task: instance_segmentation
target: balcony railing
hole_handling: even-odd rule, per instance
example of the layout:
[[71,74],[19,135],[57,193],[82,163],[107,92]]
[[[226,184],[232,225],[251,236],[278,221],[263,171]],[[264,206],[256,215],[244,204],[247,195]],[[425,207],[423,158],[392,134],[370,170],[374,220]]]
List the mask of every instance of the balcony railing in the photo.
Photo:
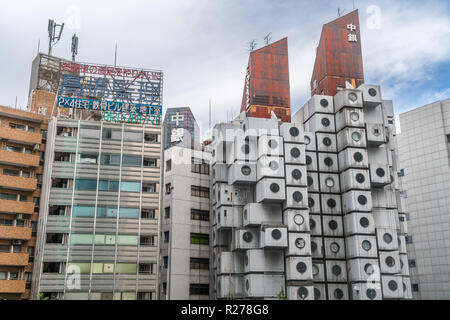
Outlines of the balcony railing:
[[25,288],[26,282],[25,280],[0,280],[0,293],[23,293],[25,292]]
[[37,179],[35,178],[29,178],[14,176],[0,174],[0,186],[1,186],[6,189],[10,189],[31,192],[37,189]]
[[29,132],[27,131],[14,129],[6,127],[0,127],[0,138],[8,140],[8,141],[23,144],[31,145],[40,144],[42,139],[42,137],[41,133]]
[[[29,261],[29,257],[28,253],[10,253],[0,252],[0,265],[5,266],[27,266]],[[0,287],[1,289],[1,284]]]
[[0,238],[3,239],[9,239],[26,240],[30,240],[31,238],[32,228],[28,227],[5,226],[0,226]]
[[4,164],[17,166],[28,167],[38,167],[40,159],[38,155],[29,154],[4,150],[0,150],[0,164]]
[[29,201],[25,202],[24,201],[6,200],[0,199],[0,213],[16,213],[29,214],[33,214],[35,205],[34,202]]

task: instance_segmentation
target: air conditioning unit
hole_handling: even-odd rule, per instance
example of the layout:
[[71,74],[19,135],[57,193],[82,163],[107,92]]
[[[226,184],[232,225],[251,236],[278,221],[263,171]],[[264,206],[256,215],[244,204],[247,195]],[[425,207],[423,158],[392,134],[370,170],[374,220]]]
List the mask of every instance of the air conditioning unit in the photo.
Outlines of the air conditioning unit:
[[312,272],[312,262],[311,257],[287,257],[286,260],[286,281],[307,281],[313,279]]
[[376,85],[363,84],[357,88],[362,92],[363,103],[364,107],[375,107],[381,104],[382,103],[381,90],[380,86]]
[[404,294],[402,278],[401,276],[382,276],[381,282],[382,284],[383,299],[400,299],[404,297]]
[[318,167],[320,172],[333,172],[337,173],[339,172],[338,163],[338,156],[337,154],[327,153],[319,153],[317,154],[318,158]]
[[256,163],[252,162],[243,162],[239,161],[233,163],[228,170],[228,184],[231,185],[237,183],[256,183],[257,177]]
[[316,146],[316,142],[315,133],[307,132],[304,133],[304,137],[305,143],[306,151],[315,151],[317,150]]
[[287,224],[288,228],[288,232],[294,231],[295,232],[309,232],[309,214],[307,209],[288,209],[283,212],[283,220],[285,224]]
[[244,276],[240,275],[222,275],[217,277],[217,281],[216,288],[217,288],[216,293],[218,299],[226,299],[242,297],[244,290]]
[[345,232],[347,236],[357,234],[364,234],[375,235],[375,226],[374,215],[371,213],[354,212],[344,216]]
[[247,249],[255,249],[260,247],[259,244],[259,233],[258,229],[254,228],[243,228],[241,229],[235,230],[235,249],[237,250],[242,249],[246,250]]
[[215,184],[219,182],[224,183],[228,183],[228,181],[227,164],[223,163],[215,163],[212,167],[212,183]]
[[287,289],[287,296],[288,300],[314,300],[315,295],[314,294],[314,288],[312,285],[290,286],[288,284]]
[[234,150],[233,151],[234,159],[230,162],[239,161],[257,161],[257,137],[248,137],[236,136],[233,145]]
[[362,92],[358,90],[345,89],[343,90],[337,92],[337,93],[334,97],[334,101],[335,111],[336,113],[342,109],[344,107],[362,108],[363,107]]
[[307,151],[305,157],[305,162],[307,166],[307,171],[318,171],[317,158],[317,153],[312,151]]
[[312,271],[313,279],[314,283],[319,282],[324,282],[325,280],[325,273],[324,266],[323,262],[313,262],[312,265]]
[[[280,202],[284,201],[286,196],[285,187],[285,183],[284,179],[265,178],[261,180],[256,184],[256,201],[260,203],[261,202]],[[253,202],[252,200],[247,202]]]
[[260,233],[260,248],[288,248],[288,237],[287,228],[284,226],[262,226]]
[[263,272],[273,272],[284,273],[284,259],[282,250],[251,249],[246,251],[244,257],[244,273]]
[[347,282],[347,264],[345,260],[328,260],[326,263],[327,282]]
[[34,146],[34,150],[39,150],[40,146],[39,144],[35,144]]
[[390,184],[391,182],[391,172],[389,166],[386,164],[372,163],[370,166],[371,185],[374,187],[383,187]]
[[367,212],[372,211],[372,196],[370,191],[365,191],[353,190],[347,192],[343,194],[343,209],[344,213],[350,213],[354,211]]
[[247,227],[255,226],[255,227],[265,223],[280,224],[282,223],[281,205],[277,204],[266,204],[254,203],[250,203],[244,206],[243,213],[243,225]]
[[321,214],[320,202],[320,198],[318,193],[314,193],[308,192],[308,204],[309,212],[312,214]]
[[285,280],[283,275],[256,274],[248,274],[244,276],[244,289],[247,297],[256,298],[276,298],[279,293],[281,288],[284,287]]
[[308,192],[319,192],[319,184],[318,173],[308,171],[310,170],[308,168],[307,176],[307,180]]
[[398,250],[398,240],[397,233],[395,229],[385,228],[377,228],[376,231],[377,236],[378,248],[380,250]]
[[301,186],[306,187],[307,185],[307,173],[306,166],[304,165],[286,165],[285,168],[286,174],[285,179],[286,177],[286,185],[289,186]]
[[317,151],[322,152],[337,152],[336,135],[337,134],[331,133],[322,133],[318,132],[320,133],[316,133],[317,149]]
[[305,233],[299,233],[289,232],[288,234],[289,242],[289,246],[287,250],[285,250],[286,256],[311,256],[311,244],[310,235]]
[[379,259],[381,274],[399,274],[401,271],[400,259],[399,252],[397,251],[379,251]]
[[222,206],[215,210],[217,218],[216,219],[216,226],[218,230],[223,228],[224,229],[228,229],[234,227],[241,227],[243,222],[242,220],[243,214],[243,206]]
[[337,135],[337,139],[338,151],[340,152],[344,149],[349,147],[356,148],[363,148],[367,147],[366,134],[365,129],[361,128],[351,128],[347,127],[339,132]]
[[314,300],[327,300],[325,286],[325,284],[315,283],[314,284]]
[[339,174],[329,173],[319,173],[320,185],[320,191],[323,193],[340,193],[339,176]]
[[238,274],[244,272],[244,259],[245,253],[237,251],[235,252],[222,252],[218,254],[218,258],[217,262],[218,268],[218,274]]
[[376,208],[382,208],[397,209],[397,205],[396,196],[394,192],[390,190],[386,189],[378,188],[373,188],[372,191],[373,207]]
[[285,142],[292,143],[299,143],[303,144],[304,142],[304,134],[303,125],[300,123],[282,123],[280,126],[279,131],[280,129],[280,134],[283,138]]
[[328,259],[345,259],[346,256],[345,251],[345,243],[343,238],[326,238],[324,239],[325,253],[325,257]]
[[351,148],[347,148],[339,153],[339,165],[341,172],[350,168],[355,168],[357,169],[362,168],[364,169],[369,168],[369,158],[367,150],[363,149]]
[[359,258],[353,259],[348,260],[348,277],[351,282],[365,282],[370,281],[371,284],[375,284],[380,283],[380,271],[378,261],[377,259],[372,259]]
[[12,240],[12,244],[15,245],[21,245],[22,244],[22,240]]
[[334,133],[336,132],[334,115],[332,114],[328,114],[316,113],[313,115],[306,121],[304,125],[305,127],[305,131],[310,132],[325,132]]
[[319,95],[315,95],[311,97],[311,98],[305,105],[302,109],[304,110],[304,121],[308,120],[310,117],[316,113],[327,113],[332,114],[334,113],[333,98],[332,96]]
[[340,195],[332,194],[322,194],[321,196],[322,206],[322,210],[321,210],[323,214],[338,215],[342,215],[341,202],[341,197]]
[[399,255],[400,259],[400,264],[401,272],[402,276],[408,276],[410,275],[409,268],[408,258],[406,253]]
[[320,215],[318,215],[310,214],[309,222],[310,230],[311,235],[322,235],[321,219]]
[[264,178],[282,178],[285,176],[284,159],[281,157],[275,157],[263,156],[258,159],[257,166],[257,179],[258,181]]
[[372,124],[368,123],[366,124],[367,136],[367,145],[370,147],[375,147],[385,143],[386,141],[386,136],[384,126],[383,124]]
[[347,258],[377,258],[377,245],[375,236],[357,235],[346,238],[347,254]]
[[253,192],[249,186],[230,186],[226,184],[220,183],[215,184],[215,199],[217,207],[219,207],[223,205],[227,205],[242,206],[250,202],[254,202],[253,199]]
[[283,148],[283,138],[278,136],[273,136],[263,135],[259,137],[258,142],[258,158],[262,157],[263,156],[275,156],[279,157],[284,155]]
[[328,284],[328,300],[349,300],[348,288],[348,284],[340,284],[330,283],[332,284]]
[[342,192],[344,192],[355,189],[364,190],[370,190],[371,188],[370,177],[369,170],[365,169],[349,169],[341,173],[341,180],[340,178]]
[[290,208],[295,209],[302,208],[307,209],[308,207],[308,195],[307,188],[305,187],[286,187],[286,200],[283,204],[283,209],[288,209]]
[[226,231],[227,230],[220,230],[216,228],[211,231],[212,242],[214,247],[218,247],[227,246],[231,241],[231,233]]
[[323,215],[322,217],[323,229],[323,233],[325,236],[329,236],[340,237],[344,236],[343,224],[341,216],[327,216]]
[[404,293],[404,299],[412,299],[412,293],[411,286],[411,282],[409,277],[402,277],[402,279],[403,285],[402,285]]
[[340,131],[346,127],[359,127],[363,128],[365,123],[365,117],[363,109],[357,108],[352,108],[344,107],[340,111],[336,113],[335,117],[336,121],[336,132]]
[[316,237],[312,236],[311,239],[311,253],[313,258],[316,259],[322,259],[323,257],[323,251],[322,238],[320,237]]
[[379,286],[375,286],[370,284],[364,283],[352,283],[351,285],[352,297],[353,300],[382,300],[381,285]]
[[284,145],[285,163],[287,164],[291,164],[302,165],[306,163],[305,154],[305,145],[303,144],[299,144],[285,143]]
[[407,254],[406,239],[404,235],[399,235],[398,238],[398,242],[399,250],[400,254]]

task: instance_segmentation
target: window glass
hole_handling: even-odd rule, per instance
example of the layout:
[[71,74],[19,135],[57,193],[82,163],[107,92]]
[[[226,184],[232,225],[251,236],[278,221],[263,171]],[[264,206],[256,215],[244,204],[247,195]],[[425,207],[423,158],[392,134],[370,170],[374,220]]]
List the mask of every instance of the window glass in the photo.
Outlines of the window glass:
[[123,136],[124,141],[129,141],[142,142],[142,132],[132,132],[124,131],[124,136]]
[[119,235],[117,241],[119,245],[126,245],[137,246],[138,244],[138,236],[124,235]]
[[190,238],[190,243],[193,244],[205,244],[205,245],[209,244],[209,235],[207,234],[201,234],[191,233]]
[[0,199],[5,200],[17,200],[17,195],[13,194],[5,193],[0,193]]
[[88,245],[92,244],[93,236],[92,234],[71,234],[70,240],[70,244],[75,245]]
[[142,188],[142,190],[143,192],[152,193],[156,192],[156,184],[144,184]]
[[103,263],[93,263],[92,272],[95,273],[103,273]]
[[117,273],[130,274],[136,274],[137,272],[137,264],[123,263],[117,263],[116,266],[116,271]]
[[121,191],[130,192],[140,192],[141,187],[141,183],[139,182],[121,181]]
[[76,179],[75,184],[75,189],[78,190],[96,190],[97,186],[97,180],[85,179]]
[[95,207],[93,206],[74,206],[72,212],[72,216],[75,217],[94,217]]
[[96,234],[95,237],[95,244],[100,245],[104,245],[105,243],[105,235],[103,234]]
[[97,160],[98,156],[97,155],[81,154],[80,157],[79,163],[96,164],[97,164]]
[[3,169],[3,174],[5,175],[16,176],[20,176],[20,170],[7,169]]
[[98,207],[97,210],[97,217],[113,218],[117,216],[117,208],[110,208],[102,207]]
[[68,266],[68,273],[78,272],[78,271],[82,274],[89,274],[90,272],[90,263],[69,263]]
[[6,280],[6,272],[0,272],[0,280]]
[[119,215],[120,218],[139,218],[139,213],[140,213],[138,208],[120,208]]
[[22,148],[13,146],[7,146],[6,149],[8,151],[17,152],[21,153],[19,152],[22,152]]
[[110,165],[120,165],[120,155],[108,154],[103,154],[101,157],[101,164]]
[[142,158],[138,156],[130,156],[124,155],[122,161],[122,165],[125,166],[135,166],[140,167],[142,163]]
[[80,128],[79,134],[81,138],[90,138],[99,139],[100,134],[100,130],[98,129],[92,129],[84,128]]
[[29,178],[30,176],[30,172],[26,171],[22,171],[22,177]]

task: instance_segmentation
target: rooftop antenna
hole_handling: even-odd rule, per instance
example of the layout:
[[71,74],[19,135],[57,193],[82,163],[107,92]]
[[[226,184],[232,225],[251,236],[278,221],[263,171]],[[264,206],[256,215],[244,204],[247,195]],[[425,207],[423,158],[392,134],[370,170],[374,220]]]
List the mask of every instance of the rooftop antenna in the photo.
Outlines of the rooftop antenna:
[[249,44],[250,48],[250,52],[253,51],[256,46],[257,45],[256,40],[252,40]]
[[[54,45],[55,45],[59,42],[64,27],[64,23],[60,24],[56,24],[53,19],[49,19],[48,26],[49,42],[49,46],[48,55],[51,55],[52,49]],[[59,28],[59,32],[57,36],[57,28]]]
[[265,45],[268,45],[272,37],[271,36],[271,32],[270,32],[264,37]]
[[338,16],[340,17],[345,11],[345,9],[341,11],[340,7],[339,9],[338,7]]
[[115,52],[114,63],[115,68],[117,64],[117,43],[115,43]]
[[40,38],[38,41],[37,54],[39,54],[40,48]]
[[209,100],[209,130],[211,130],[211,97]]
[[72,38],[72,44],[71,48],[72,56],[72,61],[75,61],[75,58],[78,53],[78,38],[76,34],[74,34]]

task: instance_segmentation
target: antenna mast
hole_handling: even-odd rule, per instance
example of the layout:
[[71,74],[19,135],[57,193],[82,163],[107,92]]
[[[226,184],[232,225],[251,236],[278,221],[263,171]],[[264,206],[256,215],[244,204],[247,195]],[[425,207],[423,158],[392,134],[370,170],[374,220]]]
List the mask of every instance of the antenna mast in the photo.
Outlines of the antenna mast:
[[72,61],[75,61],[75,58],[78,53],[78,38],[75,33],[72,38],[72,44],[71,48],[72,56]]
[[249,44],[250,48],[250,52],[252,52],[256,46],[257,45],[256,40],[252,40]]
[[265,44],[266,46],[270,44],[269,43],[272,37],[271,36],[271,32],[269,32],[264,38]]
[[[59,42],[64,27],[64,23],[60,24],[56,24],[53,19],[49,19],[48,25],[49,45],[48,55],[50,56],[52,51],[53,46],[57,44]],[[59,28],[59,32],[57,36],[56,33],[57,35],[56,29]]]

